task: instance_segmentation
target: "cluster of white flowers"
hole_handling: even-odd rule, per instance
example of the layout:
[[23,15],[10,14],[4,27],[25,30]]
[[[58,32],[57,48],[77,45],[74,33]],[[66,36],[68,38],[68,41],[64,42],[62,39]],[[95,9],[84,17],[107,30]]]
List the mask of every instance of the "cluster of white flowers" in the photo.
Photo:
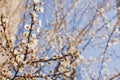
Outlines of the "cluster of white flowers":
[[[28,60],[29,60],[33,61],[37,59],[36,53],[37,47],[36,47],[38,44],[37,45],[38,41],[37,36],[40,31],[40,30],[42,26],[42,20],[37,18],[39,18],[39,13],[37,11],[41,12],[40,13],[40,14],[44,12],[44,8],[41,6],[37,6],[40,2],[40,0],[33,0],[33,3],[36,4],[33,9],[34,11],[30,13],[31,21],[31,23],[28,23],[30,22],[24,24],[23,26],[24,32],[21,34],[22,38],[18,44],[18,46],[14,51],[15,58],[18,63],[13,64],[17,69],[18,65],[18,64],[25,65],[27,61]],[[24,67],[20,67],[19,70],[20,73],[22,73],[25,68]],[[49,59],[48,58],[48,56],[44,57],[45,60]],[[43,66],[44,64],[45,63],[40,63],[40,66]],[[31,63],[27,63],[30,64],[32,66],[36,66],[30,62]],[[27,75],[26,71],[24,74]],[[22,49],[22,50],[19,49],[23,48]],[[43,73],[42,75],[44,76]],[[37,23],[37,27],[36,25]]]
[[[36,45],[37,42],[37,33],[39,33],[40,32],[40,27],[42,26],[42,21],[41,20],[38,20],[38,25],[40,25],[36,29],[33,29],[33,26],[31,30],[31,25],[30,24],[25,24],[24,27],[25,30],[28,30],[23,32],[23,37],[24,39],[22,40],[22,44],[25,44],[25,46],[29,47],[32,46],[33,49],[33,45],[35,47],[34,45]],[[38,17],[37,13],[34,11],[31,13],[34,22],[37,20],[37,17]],[[30,39],[30,43],[29,44],[26,44],[27,42],[25,38],[27,38],[30,37],[31,39]],[[36,3],[39,2],[39,0],[36,0],[34,1]],[[33,30],[37,31],[35,32],[35,33],[32,33]],[[29,35],[29,32],[31,31],[31,34]],[[43,8],[41,8],[41,11],[44,11],[42,10]],[[38,32],[36,33],[36,32]]]
[[[40,11],[42,14],[44,12],[44,8],[41,6],[42,7],[37,7],[37,4],[35,7],[35,11]],[[42,3],[41,4],[41,5],[44,3],[39,1],[41,0],[33,0],[34,4]]]
[[[44,12],[44,8],[41,6],[42,7],[37,7],[38,3],[41,3],[40,0],[33,0],[34,4],[36,4],[34,7],[35,10],[33,12],[32,11],[30,15],[32,20],[31,20],[34,25],[36,23],[40,26],[36,27],[33,27],[35,26],[27,23],[23,26],[25,30],[24,29],[23,35],[22,33],[23,38],[21,42],[22,44],[20,45],[24,46],[23,49],[28,49],[29,54],[36,55],[34,54],[36,50],[37,49],[34,49],[38,42],[37,37],[37,33],[41,32],[40,31],[40,29],[42,25],[42,21],[37,19],[39,17],[36,11],[40,11],[42,14]],[[17,52],[16,50],[15,54],[18,55],[16,57],[18,61],[24,60],[23,59],[26,54],[17,54],[19,53],[23,53],[21,52]],[[35,59],[35,56],[32,56],[32,59]]]
[[[2,71],[2,75],[3,74],[7,76],[11,76],[12,74],[9,70],[5,69],[7,70],[3,69]],[[4,79],[4,80],[8,80],[6,79]],[[2,80],[3,80],[3,79],[2,79]]]
[[18,50],[14,50],[14,54],[16,55],[19,54]]
[[[33,16],[33,20],[36,21],[38,17],[38,14],[35,12],[38,12],[43,13],[44,11],[44,7],[42,6],[44,3],[39,0],[33,0],[33,1],[35,5],[34,7],[35,11],[30,14]],[[41,21],[39,18],[38,23],[39,26],[35,29],[37,33],[38,32],[39,34],[40,30],[40,29],[42,25],[42,19]],[[34,33],[32,37],[35,38],[36,36]],[[39,3],[40,5],[38,5]]]

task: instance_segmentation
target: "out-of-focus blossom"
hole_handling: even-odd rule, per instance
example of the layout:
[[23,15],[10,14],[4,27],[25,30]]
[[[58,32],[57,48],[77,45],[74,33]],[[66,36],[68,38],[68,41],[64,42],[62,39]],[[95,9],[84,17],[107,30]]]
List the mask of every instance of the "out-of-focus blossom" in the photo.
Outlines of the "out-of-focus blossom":
[[23,37],[28,37],[29,33],[28,32],[24,32],[23,35]]
[[18,54],[16,57],[17,60],[19,61],[23,61],[25,55],[23,54]]
[[105,9],[102,8],[98,9],[99,14],[100,13],[103,13],[105,11],[103,10]]
[[32,34],[32,38],[36,38],[36,34]]
[[111,43],[116,44],[119,42],[118,39],[114,38],[112,40],[111,38]]
[[3,18],[2,21],[4,23],[8,23],[9,20],[7,18]]
[[120,34],[120,28],[119,26],[116,30],[117,33]]
[[42,25],[42,21],[40,19],[38,23],[41,28]]
[[40,31],[40,27],[37,27],[36,31],[39,33]]
[[39,7],[35,6],[35,11],[39,11]]
[[41,6],[39,10],[42,14],[44,12],[44,8],[42,7]]
[[33,0],[34,3],[39,3],[41,1],[37,0]]
[[14,50],[14,54],[18,54],[19,53],[18,50]]
[[22,42],[23,44],[27,43],[27,41],[23,39]]
[[36,21],[38,16],[36,13],[37,12],[32,12],[31,14],[33,18],[34,21]]
[[109,56],[106,60],[106,62],[110,62],[111,60],[111,58]]

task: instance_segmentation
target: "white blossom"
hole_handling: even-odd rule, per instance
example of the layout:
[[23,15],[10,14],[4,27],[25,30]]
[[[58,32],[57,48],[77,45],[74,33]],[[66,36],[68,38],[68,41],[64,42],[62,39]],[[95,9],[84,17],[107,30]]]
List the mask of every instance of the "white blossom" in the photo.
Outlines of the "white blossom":
[[120,10],[120,7],[116,8],[119,10]]
[[30,44],[28,43],[25,44],[27,45],[25,46],[30,47]]
[[24,54],[20,54],[18,55],[17,55],[16,59],[19,61],[23,61],[25,55]]
[[120,28],[119,26],[116,30],[117,33],[120,34]]
[[109,42],[108,45],[110,48],[112,46],[111,42]]
[[119,40],[115,38],[113,38],[112,40],[111,38],[111,43],[116,44],[120,41]]
[[45,56],[44,59],[47,60],[48,58],[48,56]]
[[34,12],[31,14],[35,17],[38,17],[38,15]]
[[30,41],[30,47],[33,48],[37,45],[38,41],[37,39],[34,39]]
[[40,28],[39,26],[36,30],[39,34],[40,31]]
[[106,62],[110,62],[111,60],[111,58],[109,56],[106,60]]
[[35,11],[39,11],[39,7],[35,6]]
[[23,44],[27,43],[27,41],[23,39],[22,42]]
[[30,25],[29,24],[25,24],[24,27],[26,30],[30,30]]
[[18,54],[19,53],[18,50],[14,50],[14,54]]
[[99,10],[98,8],[98,12],[103,13],[104,11],[103,7],[102,9],[101,7]]
[[0,22],[0,26],[2,24],[1,20]]
[[42,14],[44,12],[44,8],[43,7],[39,7],[41,8],[39,9]]
[[42,22],[43,21],[39,20],[39,23],[38,23],[40,27],[42,26]]
[[28,37],[29,33],[28,32],[24,32],[23,35],[23,37]]
[[3,18],[2,20],[3,22],[8,23],[9,20],[7,18]]
[[19,72],[23,72],[23,68],[21,68],[20,67]]
[[38,16],[36,13],[37,12],[32,12],[33,20],[36,21]]
[[36,34],[32,34],[32,38],[36,38]]
[[42,66],[45,64],[41,62],[39,65]]
[[35,3],[41,2],[38,0],[33,0],[34,4]]

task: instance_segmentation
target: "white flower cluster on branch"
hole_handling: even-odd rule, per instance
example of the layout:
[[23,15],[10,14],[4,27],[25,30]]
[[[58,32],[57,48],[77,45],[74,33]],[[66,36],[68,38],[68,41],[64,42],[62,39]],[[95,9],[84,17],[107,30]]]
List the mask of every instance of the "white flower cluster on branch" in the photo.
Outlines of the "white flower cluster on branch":
[[[3,65],[0,65],[0,80],[57,80],[107,80],[116,79],[120,76],[119,72],[112,77],[111,78],[112,73],[110,71],[115,69],[110,69],[113,63],[114,63],[118,66],[114,60],[119,59],[119,53],[117,51],[119,44],[119,24],[115,16],[114,18],[110,13],[114,13],[114,8],[112,8],[113,2],[101,0],[100,1],[92,0],[85,1],[83,0],[24,0],[22,13],[21,14],[21,20],[18,26],[18,32],[14,36],[16,40],[11,37],[13,37],[8,30],[11,23],[10,16],[5,16],[7,15],[2,14],[0,18],[0,52],[3,57],[7,55],[7,60],[3,61]],[[1,0],[0,3],[4,3]],[[15,31],[10,30],[13,32]],[[0,7],[1,10],[1,4]],[[119,6],[118,9],[119,11]],[[14,11],[13,14],[14,16]]]

